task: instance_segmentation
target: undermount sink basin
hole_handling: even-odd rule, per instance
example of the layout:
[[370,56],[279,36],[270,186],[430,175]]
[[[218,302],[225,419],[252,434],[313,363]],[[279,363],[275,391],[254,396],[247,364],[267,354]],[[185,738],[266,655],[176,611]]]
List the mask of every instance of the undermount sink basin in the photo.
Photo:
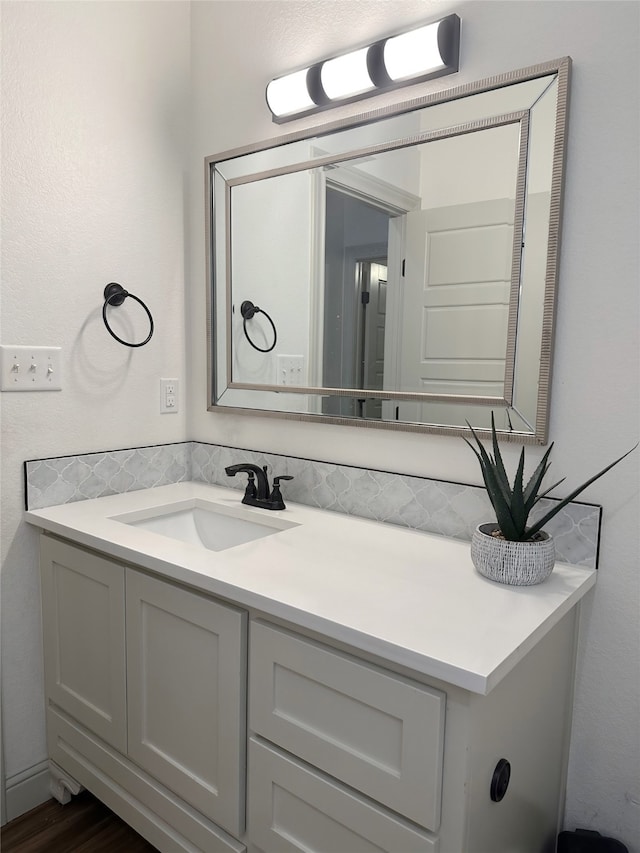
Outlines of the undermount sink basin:
[[242,506],[230,507],[199,499],[192,499],[112,517],[112,519],[157,534],[214,551],[221,551],[298,526],[294,523],[275,516],[271,518],[247,510]]

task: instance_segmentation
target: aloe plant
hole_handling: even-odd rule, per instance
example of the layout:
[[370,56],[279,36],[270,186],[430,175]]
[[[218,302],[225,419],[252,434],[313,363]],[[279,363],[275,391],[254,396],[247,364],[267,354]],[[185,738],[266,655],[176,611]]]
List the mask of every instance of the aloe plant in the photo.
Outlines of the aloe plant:
[[523,446],[512,488],[509,482],[498,444],[493,412],[491,418],[493,456],[486,451],[473,427],[466,421],[479,448],[477,450],[466,437],[464,439],[474,452],[480,464],[486,489],[495,513],[497,523],[504,538],[511,541],[525,541],[533,539],[543,528],[547,522],[591,484],[616,465],[636,449],[636,445],[557,503],[541,518],[532,525],[528,526],[529,515],[538,502],[564,481],[565,477],[541,492],[542,481],[550,466],[549,458],[553,447],[553,442],[548,448],[527,484],[523,486],[523,479],[525,460],[525,451]]

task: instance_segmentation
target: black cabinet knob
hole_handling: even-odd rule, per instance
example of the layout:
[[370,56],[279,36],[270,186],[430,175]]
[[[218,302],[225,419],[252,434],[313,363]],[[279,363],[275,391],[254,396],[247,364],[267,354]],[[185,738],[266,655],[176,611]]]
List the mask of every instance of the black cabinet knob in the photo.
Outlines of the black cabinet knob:
[[502,758],[498,762],[494,770],[490,788],[490,797],[493,802],[500,802],[505,795],[509,784],[511,772],[511,765],[507,759]]

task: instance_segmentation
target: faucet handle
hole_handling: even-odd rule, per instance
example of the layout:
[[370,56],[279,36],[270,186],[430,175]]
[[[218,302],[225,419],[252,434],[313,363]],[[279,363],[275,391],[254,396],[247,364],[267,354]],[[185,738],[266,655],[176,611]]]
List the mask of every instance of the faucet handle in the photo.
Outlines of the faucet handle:
[[273,487],[270,498],[271,509],[285,509],[286,507],[283,500],[280,489],[280,480],[292,480],[294,476],[286,475],[281,475],[273,479]]
[[278,486],[280,481],[283,480],[290,480],[294,479],[294,477],[290,475],[282,475],[273,478],[275,479],[273,481],[274,487]]

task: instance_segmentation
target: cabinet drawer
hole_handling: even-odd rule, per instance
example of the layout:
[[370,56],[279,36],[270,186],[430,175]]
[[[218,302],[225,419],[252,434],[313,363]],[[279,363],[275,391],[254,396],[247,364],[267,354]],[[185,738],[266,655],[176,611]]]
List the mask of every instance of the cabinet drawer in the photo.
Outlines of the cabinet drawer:
[[249,753],[248,828],[251,839],[265,853],[292,853],[297,850],[306,853],[383,853],[438,853],[437,839],[396,817],[320,773],[254,738],[249,739]]
[[253,731],[419,824],[433,830],[439,827],[446,695],[301,637],[259,622],[252,622],[250,641],[250,726]]

